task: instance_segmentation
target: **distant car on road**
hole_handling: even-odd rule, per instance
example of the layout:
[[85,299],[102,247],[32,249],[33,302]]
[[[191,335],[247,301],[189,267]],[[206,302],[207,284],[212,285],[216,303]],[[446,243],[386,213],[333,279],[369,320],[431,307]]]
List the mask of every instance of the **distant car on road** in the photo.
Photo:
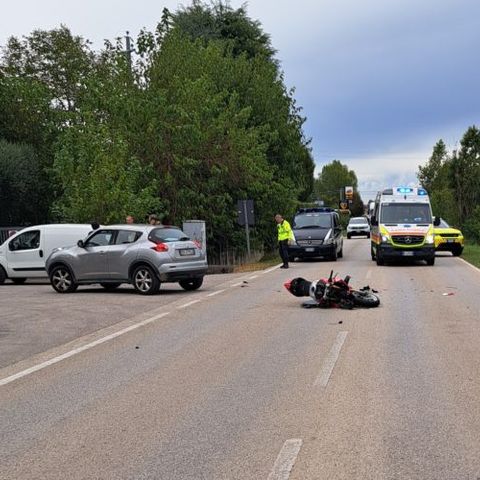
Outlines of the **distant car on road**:
[[56,249],[46,261],[47,271],[53,288],[60,293],[69,293],[75,291],[79,285],[99,284],[107,290],[114,290],[123,283],[131,283],[139,294],[148,295],[157,293],[162,282],[177,282],[186,290],[195,290],[201,287],[207,268],[206,255],[197,243],[191,240],[177,227],[134,225],[119,225],[100,228],[92,233],[84,240],[79,240],[76,246],[65,249]]
[[349,222],[347,226],[347,238],[349,239],[353,236],[365,236],[370,239],[370,225],[366,217],[352,217]]
[[292,261],[296,258],[302,258],[323,257],[335,261],[343,256],[343,238],[338,215],[333,209],[325,207],[316,207],[312,208],[302,208],[296,214],[292,226],[293,231],[296,239],[295,244],[287,246],[290,260]]
[[455,256],[459,256],[462,254],[464,246],[464,238],[462,232],[459,230],[451,227],[444,219],[440,219],[440,225],[435,227],[434,231],[435,237],[435,247],[436,251],[449,251]]

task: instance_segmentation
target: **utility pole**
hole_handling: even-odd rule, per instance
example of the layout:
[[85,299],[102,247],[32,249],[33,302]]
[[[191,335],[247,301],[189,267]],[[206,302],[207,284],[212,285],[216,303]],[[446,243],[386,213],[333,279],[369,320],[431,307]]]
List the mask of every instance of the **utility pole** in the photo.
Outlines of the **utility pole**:
[[133,51],[131,43],[132,40],[129,34],[129,31],[126,31],[126,37],[125,35],[126,45],[126,54],[128,66],[130,72],[131,74],[132,68],[132,53]]
[[247,201],[243,199],[243,209],[245,221],[246,236],[247,244],[247,250],[248,256],[250,259],[251,253],[250,241],[249,222],[249,217],[247,209]]

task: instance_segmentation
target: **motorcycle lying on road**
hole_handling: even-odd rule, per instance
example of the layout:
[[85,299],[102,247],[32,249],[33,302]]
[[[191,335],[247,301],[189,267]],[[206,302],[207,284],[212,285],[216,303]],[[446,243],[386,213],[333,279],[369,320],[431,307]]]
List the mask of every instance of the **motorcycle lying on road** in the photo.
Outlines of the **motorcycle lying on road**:
[[375,291],[370,289],[368,286],[358,290],[353,289],[349,284],[350,278],[348,275],[343,279],[333,274],[333,269],[329,277],[311,282],[300,277],[292,279],[284,284],[285,288],[292,294],[297,297],[310,297],[314,300],[301,305],[306,308],[333,308],[352,309],[356,307],[367,308],[371,308],[376,307],[380,304],[380,300]]

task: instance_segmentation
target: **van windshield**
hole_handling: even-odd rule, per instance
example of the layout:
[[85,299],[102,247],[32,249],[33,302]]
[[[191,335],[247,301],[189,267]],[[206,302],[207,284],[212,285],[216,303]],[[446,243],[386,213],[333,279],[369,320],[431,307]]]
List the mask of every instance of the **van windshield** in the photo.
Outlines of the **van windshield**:
[[384,224],[401,224],[412,223],[417,224],[421,223],[428,224],[432,223],[432,218],[429,204],[407,203],[386,203],[381,205],[381,215],[380,222]]
[[306,214],[297,215],[294,220],[293,228],[299,229],[306,228],[320,228],[331,229],[331,214],[314,213],[310,213]]

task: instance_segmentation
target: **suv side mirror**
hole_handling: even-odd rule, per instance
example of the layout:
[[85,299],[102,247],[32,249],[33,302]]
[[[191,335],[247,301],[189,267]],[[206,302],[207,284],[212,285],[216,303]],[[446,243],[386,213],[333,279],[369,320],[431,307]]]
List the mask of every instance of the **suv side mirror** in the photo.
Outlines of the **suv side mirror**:
[[378,222],[376,218],[377,217],[372,216],[371,219],[370,223],[371,223],[372,226],[378,226]]
[[433,223],[435,227],[438,227],[440,225],[440,221],[441,221],[440,217],[436,217],[438,216],[434,217],[434,221]]
[[77,243],[77,246],[81,248],[85,248],[85,245],[83,240],[79,240]]

